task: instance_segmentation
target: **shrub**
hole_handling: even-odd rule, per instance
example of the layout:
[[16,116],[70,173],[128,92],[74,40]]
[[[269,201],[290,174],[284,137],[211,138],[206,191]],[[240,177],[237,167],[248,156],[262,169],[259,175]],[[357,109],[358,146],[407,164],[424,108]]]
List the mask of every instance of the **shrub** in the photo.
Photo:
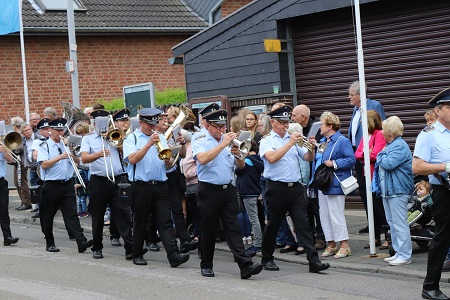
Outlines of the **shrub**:
[[155,94],[156,101],[156,105],[168,105],[173,104],[186,103],[186,92],[184,88],[179,88],[175,89],[168,89],[164,91],[160,92],[156,91],[156,96]]

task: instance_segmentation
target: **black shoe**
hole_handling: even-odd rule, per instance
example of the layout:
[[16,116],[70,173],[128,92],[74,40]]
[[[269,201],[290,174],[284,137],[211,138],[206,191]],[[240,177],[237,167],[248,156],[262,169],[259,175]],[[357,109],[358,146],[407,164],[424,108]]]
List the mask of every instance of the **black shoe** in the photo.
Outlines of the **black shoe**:
[[327,263],[323,263],[319,261],[318,262],[312,263],[309,264],[309,272],[313,273],[317,273],[324,270],[328,269],[331,266]]
[[158,244],[156,243],[149,242],[147,245],[149,251],[156,252],[160,251],[160,248]]
[[201,275],[205,277],[214,277],[215,275],[212,269],[210,268],[202,268],[201,271]]
[[30,218],[35,219],[36,219],[40,218],[40,214],[38,213],[37,213]]
[[422,292],[422,298],[427,299],[436,299],[441,300],[450,299],[449,297],[448,297],[439,290],[427,290],[423,289]]
[[21,204],[20,206],[15,208],[16,211],[24,205]]
[[268,261],[266,262],[262,262],[262,263],[264,270],[273,271],[279,271],[279,267],[273,262],[275,261]]
[[70,240],[74,240],[75,238],[75,236],[70,232],[68,232],[68,236]]
[[241,279],[247,279],[251,277],[253,275],[259,274],[262,270],[264,265],[256,263],[252,263],[252,264],[248,266],[241,269]]
[[78,252],[81,253],[85,252],[87,248],[92,247],[93,243],[93,242],[92,238],[91,240],[81,242],[78,246]]
[[33,207],[30,205],[23,205],[15,210],[20,211],[31,209]]
[[8,237],[4,239],[4,246],[10,246],[12,244],[16,244],[19,240],[19,238],[18,237],[14,238],[12,237]]
[[293,252],[297,249],[296,248],[292,246],[287,246],[285,248],[281,249],[280,248],[280,253],[284,253]]
[[93,258],[95,259],[99,259],[104,258],[104,257],[101,250],[97,250],[93,251]]
[[119,239],[120,238],[111,238],[111,245],[114,246],[120,246],[122,245]]
[[359,233],[369,233],[369,230],[367,225],[366,227],[359,230]]
[[198,248],[198,241],[193,239],[194,240],[192,240],[188,242],[184,242],[180,247],[180,253],[186,253],[192,250],[194,250]]
[[147,265],[147,261],[141,256],[142,257],[135,258],[133,259],[133,263],[136,265]]
[[46,249],[46,251],[51,252],[57,252],[61,251],[54,245],[50,245],[52,246],[47,246]]
[[298,247],[295,251],[295,255],[298,255],[303,254],[307,251],[303,248],[302,250],[298,250]]
[[[131,248],[131,252],[127,253],[126,254],[125,258],[127,259],[125,260],[129,260],[133,259],[133,253]],[[148,251],[148,249],[147,248],[143,248],[142,250],[142,254],[141,254],[142,256],[146,254]]]
[[181,254],[175,253],[169,258],[169,262],[171,266],[172,267],[176,267],[188,261],[189,259],[189,254]]
[[29,212],[34,213],[38,211],[38,208],[35,208],[33,209]]

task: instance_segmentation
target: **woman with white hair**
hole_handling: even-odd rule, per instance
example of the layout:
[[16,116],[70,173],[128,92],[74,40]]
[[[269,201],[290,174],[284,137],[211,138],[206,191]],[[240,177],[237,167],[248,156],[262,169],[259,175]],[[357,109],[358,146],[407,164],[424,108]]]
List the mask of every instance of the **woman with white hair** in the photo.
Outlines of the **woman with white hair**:
[[414,190],[414,182],[412,168],[412,155],[408,145],[402,138],[403,132],[403,125],[399,117],[393,116],[382,122],[383,135],[387,143],[386,146],[377,156],[372,186],[372,191],[381,194],[387,221],[390,227],[392,245],[396,253],[394,256],[385,259],[383,260],[393,266],[411,264],[412,246],[410,231],[407,221],[407,202]]

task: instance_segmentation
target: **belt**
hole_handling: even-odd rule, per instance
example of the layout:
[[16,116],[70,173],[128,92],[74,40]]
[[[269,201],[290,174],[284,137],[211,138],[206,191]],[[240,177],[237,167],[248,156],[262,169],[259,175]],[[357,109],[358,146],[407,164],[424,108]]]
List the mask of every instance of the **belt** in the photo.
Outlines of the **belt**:
[[150,181],[135,181],[135,183],[144,184],[155,185],[159,185],[167,183],[164,181],[156,181],[152,180]]
[[47,182],[50,183],[54,183],[65,184],[72,181],[72,179],[67,179],[69,180],[45,180],[46,184]]
[[231,185],[229,184],[219,185],[203,182],[198,182],[201,184],[213,189],[220,190],[225,190]]
[[301,184],[298,182],[287,182],[275,181],[268,179],[267,179],[269,182],[275,184],[286,187],[293,187],[299,185]]

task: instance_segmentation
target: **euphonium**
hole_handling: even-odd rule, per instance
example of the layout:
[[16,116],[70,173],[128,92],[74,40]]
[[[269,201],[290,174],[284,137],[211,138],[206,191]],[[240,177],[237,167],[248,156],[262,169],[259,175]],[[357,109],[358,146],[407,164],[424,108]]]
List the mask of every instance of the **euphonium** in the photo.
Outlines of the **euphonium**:
[[20,157],[16,155],[13,151],[20,147],[22,144],[22,136],[18,133],[13,131],[9,133],[5,136],[1,136],[0,139],[0,144],[4,144],[7,149],[11,154],[16,163],[20,164]]

